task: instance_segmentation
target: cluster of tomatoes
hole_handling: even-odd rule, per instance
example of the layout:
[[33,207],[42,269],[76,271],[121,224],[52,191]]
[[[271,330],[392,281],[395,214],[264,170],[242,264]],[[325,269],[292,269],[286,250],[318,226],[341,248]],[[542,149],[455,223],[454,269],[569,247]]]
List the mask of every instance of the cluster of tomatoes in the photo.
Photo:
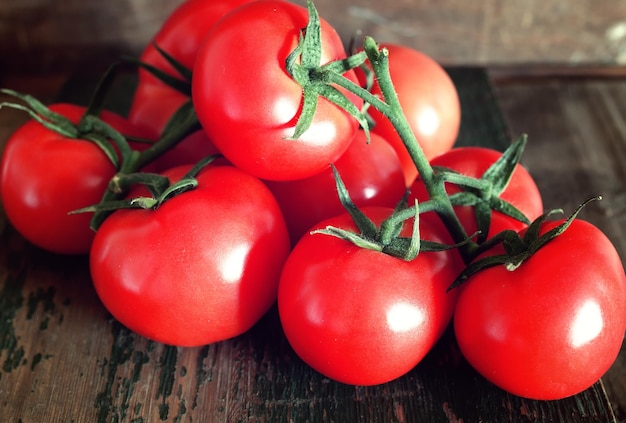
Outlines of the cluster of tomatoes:
[[[503,153],[479,147],[452,148],[461,124],[457,91],[444,70],[427,55],[399,45],[378,46],[389,59],[388,71],[404,115],[432,174],[419,174],[414,153],[399,134],[397,117],[377,103],[386,100],[381,78],[370,79],[373,63],[351,66],[340,37],[326,20],[310,17],[315,10],[282,0],[186,0],[169,16],[141,57],[137,83],[128,117],[97,108],[58,103],[47,108],[28,96],[4,90],[22,100],[33,119],[17,130],[7,142],[0,166],[0,191],[7,218],[26,239],[50,252],[89,255],[93,282],[100,299],[115,318],[138,334],[170,345],[193,346],[221,341],[248,331],[276,301],[285,335],[296,353],[313,368],[336,381],[364,385],[385,383],[410,371],[427,354],[453,319],[456,338],[465,357],[485,377],[511,393],[540,400],[574,395],[592,385],[615,361],[626,326],[626,282],[620,258],[608,238],[592,225],[574,218],[547,222],[537,184],[519,163],[518,150]],[[344,83],[309,79],[321,70],[340,69]],[[435,183],[447,191],[433,197]],[[363,95],[352,86],[366,87],[371,96]]]

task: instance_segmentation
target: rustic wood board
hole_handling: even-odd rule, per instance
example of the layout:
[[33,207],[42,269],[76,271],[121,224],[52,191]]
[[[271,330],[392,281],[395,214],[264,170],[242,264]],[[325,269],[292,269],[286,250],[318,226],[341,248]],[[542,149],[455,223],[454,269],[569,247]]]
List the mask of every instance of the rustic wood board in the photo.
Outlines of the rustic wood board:
[[[604,74],[599,79],[579,74],[568,78],[553,76],[549,78],[537,77],[500,80],[496,82],[494,91],[512,134],[528,133],[529,140],[525,155],[526,165],[534,176],[544,197],[544,205],[548,208],[560,207],[569,212],[585,199],[600,194],[604,199],[583,210],[581,217],[597,225],[612,241],[624,261],[626,257],[626,77],[609,78]],[[626,344],[623,345],[617,360],[602,379],[611,400],[618,421],[626,423]]]
[[[101,305],[92,287],[86,258],[53,255],[32,246],[22,239],[0,213],[0,414],[5,422],[138,422],[159,421],[184,422],[385,422],[529,422],[615,422],[603,385],[599,382],[581,394],[559,401],[530,401],[503,392],[480,377],[461,357],[451,332],[447,332],[433,351],[409,374],[393,382],[375,387],[354,387],[333,382],[311,370],[291,351],[280,329],[276,312],[273,308],[249,333],[231,340],[199,348],[177,348],[153,342],[129,332],[112,318]],[[479,69],[450,69],[461,95],[464,117],[459,144],[481,144],[502,148],[509,142],[510,136],[485,72]],[[64,91],[64,98],[80,98],[86,93],[85,81],[73,79]]]
[[[517,65],[553,63],[575,65],[623,65],[626,61],[626,2],[611,0],[552,0],[503,2],[496,0],[473,2],[462,0],[435,1],[429,0],[315,0],[320,15],[329,21],[347,42],[358,29],[382,42],[394,42],[418,48],[441,62],[457,65]],[[156,8],[154,2],[143,0],[110,0],[106,2],[95,0],[72,1],[59,3],[46,0],[3,0],[0,4],[0,60],[2,67],[15,72],[69,70],[85,67],[110,55],[115,56],[121,53],[139,54],[169,14],[183,0],[160,0]],[[306,0],[293,0],[303,6]]]

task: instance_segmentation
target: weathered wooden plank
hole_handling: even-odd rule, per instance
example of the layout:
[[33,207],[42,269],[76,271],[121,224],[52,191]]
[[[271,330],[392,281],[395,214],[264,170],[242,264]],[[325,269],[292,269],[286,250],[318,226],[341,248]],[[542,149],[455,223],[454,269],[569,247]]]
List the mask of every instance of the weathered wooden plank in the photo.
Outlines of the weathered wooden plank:
[[[624,64],[626,60],[626,2],[611,0],[585,0],[573,2],[566,0],[550,0],[517,2],[448,0],[435,2],[426,0],[395,0],[382,2],[370,0],[316,0],[320,15],[332,23],[347,42],[359,29],[381,41],[402,43],[421,49],[442,62],[455,65],[476,65],[544,63],[591,64]],[[110,57],[122,53],[135,54],[142,50],[168,14],[181,0],[160,1],[157,8],[153,1],[144,0],[76,1],[52,2],[44,0],[4,0],[0,4],[0,60],[4,69],[28,71],[83,68],[94,62],[107,63]]]
[[[525,156],[525,162],[544,195],[546,208],[562,208],[567,212],[571,211],[580,203],[591,196],[602,195],[603,201],[592,204],[582,212],[581,217],[591,221],[603,230],[616,246],[623,260],[626,255],[626,80],[600,80],[524,79],[521,83],[511,79],[505,84],[496,84],[495,92],[512,134],[528,133],[529,141]],[[623,346],[617,361],[603,379],[619,421],[626,421],[626,346]]]

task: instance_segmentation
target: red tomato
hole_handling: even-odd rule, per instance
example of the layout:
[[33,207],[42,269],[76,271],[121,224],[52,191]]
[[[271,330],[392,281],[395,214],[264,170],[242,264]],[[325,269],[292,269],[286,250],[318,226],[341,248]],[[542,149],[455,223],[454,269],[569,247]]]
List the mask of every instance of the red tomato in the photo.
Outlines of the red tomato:
[[[111,314],[123,324],[140,335],[163,343],[181,346],[204,345],[236,336],[248,330],[275,302],[280,271],[289,251],[288,233],[278,205],[268,189],[257,179],[231,166],[209,166],[198,175],[198,187],[166,201],[156,210],[130,209],[118,210],[107,219],[97,232],[90,256],[92,277],[98,295]],[[164,173],[173,181],[179,179],[191,166],[181,166]]]
[[[166,19],[151,42],[144,50],[140,58],[142,62],[152,65],[176,77],[181,77],[176,71],[155,47],[154,43],[187,69],[192,69],[200,46],[207,33],[215,23],[230,11],[253,0],[186,0],[179,5]],[[140,81],[161,84],[161,82],[145,70],[140,70]]]
[[[552,240],[514,271],[508,271],[503,266],[491,267],[472,276],[461,291],[455,314],[454,327],[460,349],[471,365],[486,378],[501,388],[515,395],[534,399],[549,400],[567,397],[585,390],[599,379],[613,363],[620,349],[626,325],[626,281],[620,257],[607,237],[598,229],[585,221],[575,220],[563,234]],[[542,233],[556,226],[559,222],[548,222],[542,228]]]
[[[386,141],[376,134],[371,134],[371,139],[368,145],[364,131],[359,131],[356,138],[345,153],[336,161],[335,166],[348,190],[352,200],[358,207],[375,206],[395,207],[405,193],[404,178],[399,160],[394,150]],[[330,167],[319,174],[305,179],[290,181],[267,181],[266,183],[279,202],[287,223],[293,244],[311,227],[323,220],[346,212],[339,200],[333,171]]]
[[137,86],[133,96],[131,107],[129,111],[128,118],[130,122],[146,134],[149,140],[155,141],[159,138],[173,114],[185,103],[189,101],[189,97],[165,85],[152,82],[146,83],[140,82]]
[[[71,211],[98,203],[116,171],[112,163],[95,143],[80,139],[70,139],[46,128],[34,120],[30,120],[14,132],[8,140],[0,164],[0,191],[4,209],[9,220],[19,233],[35,245],[52,252],[67,254],[83,254],[88,252],[94,235],[89,225],[92,215],[88,213],[67,215]],[[68,104],[54,104],[49,109],[66,117],[74,123],[78,122],[85,112],[85,107]],[[126,120],[119,116],[106,111],[101,114],[101,118],[123,133],[134,131]]]
[[[150,44],[146,46],[140,58],[142,62],[153,66],[177,78],[182,78],[156,48],[155,44],[188,70],[193,68],[200,45],[209,30],[220,18],[233,9],[252,0],[187,0],[179,5],[166,20],[160,28]],[[157,139],[171,116],[189,97],[166,85],[144,69],[139,69],[139,82],[134,96],[129,114],[129,120],[151,134],[150,139]]]
[[[455,250],[439,253],[420,253],[415,260],[408,262],[383,253],[358,247],[349,242],[324,234],[307,234],[296,244],[285,265],[279,282],[278,307],[281,322],[288,340],[295,351],[307,364],[324,375],[339,382],[358,385],[375,385],[395,379],[410,371],[427,353],[436,342],[450,321],[457,295],[454,291],[446,293],[447,286],[454,280],[461,268],[459,253]],[[447,239],[437,221],[426,218],[419,224],[424,238],[440,242]],[[348,214],[321,222],[318,227],[330,225],[355,231],[355,226]],[[365,213],[378,224],[393,211],[387,208],[364,208]],[[410,236],[411,224],[406,224],[402,232],[403,236]]]
[[[286,71],[286,58],[296,48],[301,30],[306,27],[308,20],[307,9],[289,2],[273,0],[260,0],[241,6],[220,20],[209,33],[201,48],[193,71],[192,96],[199,119],[209,137],[228,160],[236,166],[260,178],[272,180],[291,180],[309,177],[320,172],[344,153],[358,130],[357,121],[343,110],[323,98],[319,99],[311,127],[297,140],[289,139],[293,134],[303,101],[302,88]],[[322,64],[345,57],[345,51],[339,35],[326,21],[321,20]],[[356,77],[351,70],[346,75],[356,81]],[[354,102],[360,105],[360,100],[350,94]]]
[[[431,160],[431,165],[450,169],[464,175],[476,178],[481,177],[488,168],[501,157],[502,153],[498,151],[482,147],[457,147]],[[532,221],[544,213],[542,199],[538,188],[532,177],[524,167],[518,164],[508,185],[500,195],[500,198],[512,204],[528,217]],[[473,207],[465,206],[459,206],[454,208],[468,235],[475,233],[477,228]],[[507,218],[503,214],[503,219],[494,219],[490,228],[488,238],[505,229],[522,230],[527,225],[512,218]],[[410,188],[409,204],[413,204],[416,199],[420,202],[427,201],[429,197],[422,180],[418,177]],[[446,189],[450,195],[461,190],[453,184],[447,184]],[[500,213],[494,211],[494,215]]]
[[[190,99],[177,91],[164,85],[159,85],[151,82],[139,84],[134,94],[132,107],[129,114],[129,120],[137,129],[143,133],[146,140],[156,142],[173,114]],[[145,167],[145,171],[158,172],[183,164],[194,164],[208,156],[219,152],[203,130],[199,130],[186,137],[169,150]],[[150,144],[141,144],[139,148],[147,148]]]
[[[434,60],[425,54],[405,46],[390,44],[380,45],[389,51],[389,68],[391,79],[406,117],[426,157],[430,159],[451,149],[456,140],[460,126],[461,116],[460,102],[456,88],[446,71]],[[376,124],[373,131],[381,135],[393,145],[403,165],[406,183],[408,187],[417,176],[417,170],[401,139],[388,119],[374,108],[370,108],[370,113]],[[372,92],[381,95],[380,88],[375,83]]]

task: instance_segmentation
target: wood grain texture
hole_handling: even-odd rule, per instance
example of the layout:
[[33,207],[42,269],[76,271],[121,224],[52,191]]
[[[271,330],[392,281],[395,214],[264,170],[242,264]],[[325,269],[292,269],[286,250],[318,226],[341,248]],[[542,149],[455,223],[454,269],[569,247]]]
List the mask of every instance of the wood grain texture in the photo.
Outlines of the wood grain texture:
[[[378,41],[402,43],[422,50],[440,61],[450,65],[539,64],[549,63],[618,65],[626,63],[626,2],[613,0],[584,0],[573,2],[566,0],[534,0],[519,2],[446,0],[435,2],[427,0],[316,0],[321,16],[333,24],[346,42],[358,31],[374,36]],[[47,0],[3,0],[0,4],[0,63],[4,69],[35,72],[84,67],[96,62],[107,62],[121,54],[138,54],[149,41],[166,17],[182,0],[164,0],[157,3],[149,0],[111,0],[106,2],[91,0],[54,2]],[[294,0],[301,5],[305,0]]]
[[[626,257],[626,80],[618,80],[566,80],[555,78],[531,80],[525,79],[518,83],[511,79],[505,84],[496,85],[495,91],[511,132],[515,134],[527,133],[530,137],[525,155],[525,163],[536,180],[543,195],[546,208],[562,208],[567,212],[574,210],[585,199],[602,194],[603,200],[584,209],[580,217],[590,221],[602,229],[615,245],[623,261]],[[619,421],[626,422],[626,346],[623,346],[617,361],[603,379]]]
[[[560,401],[532,401],[506,394],[482,379],[461,357],[450,330],[421,364],[407,375],[391,383],[373,387],[354,387],[333,382],[312,371],[291,351],[281,331],[275,308],[248,333],[234,339],[200,348],[177,348],[156,343],[131,333],[110,317],[99,301],[91,285],[86,257],[64,257],[46,253],[25,242],[0,213],[0,415],[5,421],[38,422],[46,421],[105,422],[385,422],[609,422],[616,421],[602,382],[579,395]],[[460,144],[489,144],[501,149],[515,132],[529,131],[531,142],[525,159],[547,199],[546,205],[570,209],[598,189],[599,176],[612,180],[607,198],[623,193],[623,130],[625,81],[605,84],[584,81],[570,84],[538,82],[533,84],[495,86],[496,98],[483,71],[469,68],[450,70],[462,93],[464,119]],[[587,217],[602,226],[624,252],[623,199],[612,199],[586,211]],[[59,89],[61,78],[40,82],[21,77],[0,82],[51,99]],[[618,385],[624,381],[622,357],[606,378],[612,394],[620,393]],[[6,116],[0,123],[0,139],[4,140],[22,118]],[[83,82],[64,86],[67,95],[77,95]],[[611,396],[618,412],[624,411],[618,400]]]

